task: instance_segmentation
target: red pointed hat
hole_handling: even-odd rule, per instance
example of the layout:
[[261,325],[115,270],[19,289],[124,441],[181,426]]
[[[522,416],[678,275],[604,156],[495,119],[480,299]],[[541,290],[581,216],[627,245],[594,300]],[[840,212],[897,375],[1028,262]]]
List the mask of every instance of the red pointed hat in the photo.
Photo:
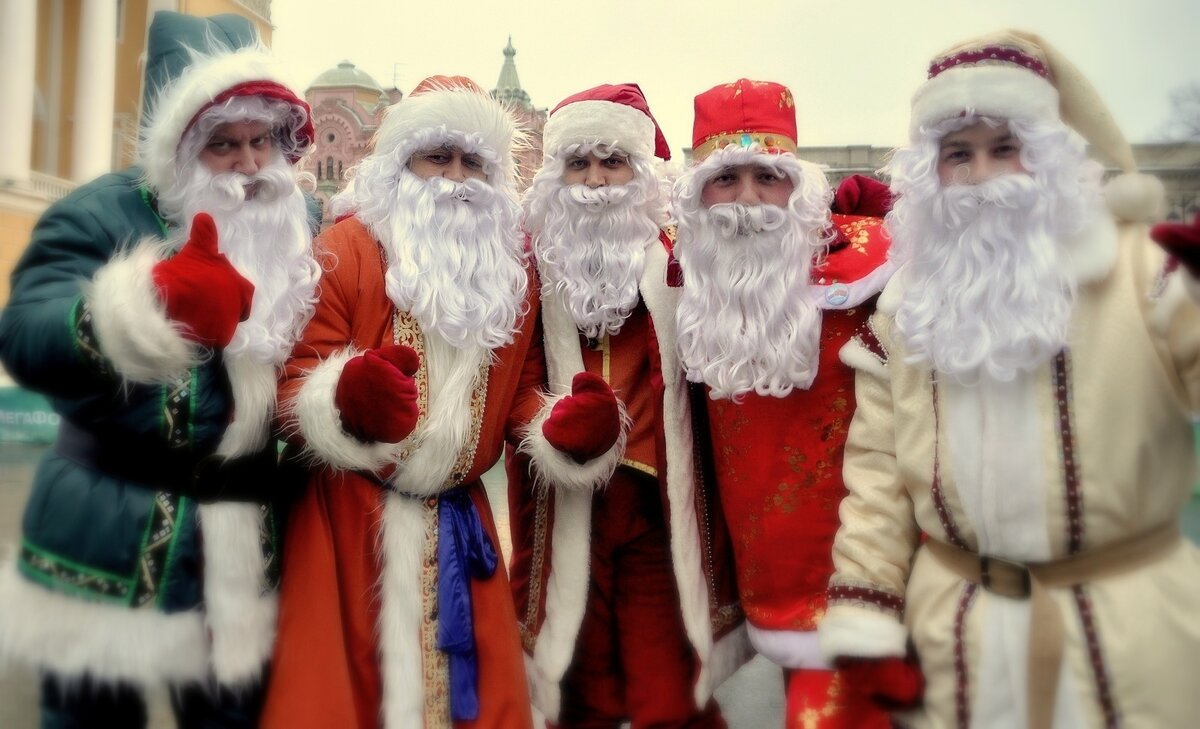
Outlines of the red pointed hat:
[[795,152],[797,148],[797,131],[794,100],[788,87],[772,82],[743,79],[731,83],[721,84],[695,97],[695,115],[693,131],[693,163],[699,163],[716,150],[732,144],[747,147],[756,142],[768,153]]
[[648,158],[652,155],[665,160],[670,160],[670,149],[661,130],[650,111],[644,95],[636,83],[603,84],[567,97],[553,109],[543,131],[546,154],[554,154],[571,145],[601,143],[616,147],[631,155]]

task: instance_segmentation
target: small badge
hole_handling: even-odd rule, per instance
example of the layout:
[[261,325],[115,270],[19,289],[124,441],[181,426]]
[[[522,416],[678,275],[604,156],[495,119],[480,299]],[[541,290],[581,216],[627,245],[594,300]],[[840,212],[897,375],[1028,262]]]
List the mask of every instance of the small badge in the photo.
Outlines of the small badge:
[[847,286],[840,284],[836,284],[829,287],[825,296],[827,303],[833,306],[840,306],[846,303],[849,298],[849,290]]

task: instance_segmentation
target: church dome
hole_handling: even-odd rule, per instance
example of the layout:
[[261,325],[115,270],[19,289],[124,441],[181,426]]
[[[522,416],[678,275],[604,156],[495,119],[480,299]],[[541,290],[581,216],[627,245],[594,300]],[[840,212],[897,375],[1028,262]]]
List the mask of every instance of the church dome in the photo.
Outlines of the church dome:
[[382,87],[366,72],[358,68],[348,60],[344,60],[335,67],[322,73],[309,85],[308,89],[323,88],[335,88],[356,87],[368,89],[375,92],[383,93]]

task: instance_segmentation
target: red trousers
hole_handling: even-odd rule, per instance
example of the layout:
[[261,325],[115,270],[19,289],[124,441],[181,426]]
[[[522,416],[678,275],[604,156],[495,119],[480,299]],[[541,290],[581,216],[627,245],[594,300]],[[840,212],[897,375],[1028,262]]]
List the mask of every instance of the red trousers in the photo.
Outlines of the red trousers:
[[572,662],[563,680],[559,728],[568,729],[614,729],[629,720],[633,729],[685,727],[722,728],[726,727],[714,700],[702,710],[695,706],[693,690],[698,662],[684,630],[670,552],[669,537],[658,480],[646,474],[621,466],[606,488],[593,497],[590,579],[588,599]]
[[785,729],[890,729],[892,722],[889,714],[867,698],[853,692],[846,684],[840,672],[825,670],[786,670],[786,687]]

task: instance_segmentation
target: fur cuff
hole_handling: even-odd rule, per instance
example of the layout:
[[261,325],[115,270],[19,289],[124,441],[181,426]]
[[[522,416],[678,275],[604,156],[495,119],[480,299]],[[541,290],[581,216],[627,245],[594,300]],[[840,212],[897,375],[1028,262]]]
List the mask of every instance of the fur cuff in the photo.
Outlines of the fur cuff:
[[129,381],[141,383],[166,383],[200,362],[200,348],[181,335],[179,325],[168,319],[152,277],[152,267],[160,261],[161,244],[146,239],[135,247],[114,257],[97,271],[91,283],[85,288],[84,297],[93,315],[97,343],[103,355],[111,361],[115,370]]
[[890,378],[886,362],[868,348],[858,337],[850,339],[839,351],[839,358],[842,363],[855,370],[862,370],[886,380]]
[[822,620],[818,631],[820,647],[826,658],[831,661],[839,657],[861,657],[865,658],[902,657],[906,655],[908,633],[905,627],[893,617],[870,609],[847,606],[835,606],[830,608]]
[[821,651],[817,631],[766,630],[748,624],[747,628],[750,641],[758,653],[777,665],[791,669],[808,669],[829,670],[833,667],[825,658]]
[[604,454],[582,464],[552,446],[543,436],[542,427],[558,402],[570,394],[566,393],[556,396],[545,396],[539,414],[525,427],[518,451],[529,455],[535,484],[540,487],[559,487],[572,490],[591,491],[604,487],[612,475],[625,451],[628,432],[632,424],[622,401],[617,400],[621,425],[620,434],[615,444]]
[[43,588],[20,575],[13,560],[9,560],[0,567],[0,603],[5,607],[0,622],[0,660],[11,660],[68,678],[86,676],[103,683],[128,683],[140,686],[154,685],[162,682],[204,682],[207,676],[208,642],[202,617],[198,611],[165,614],[152,607],[138,608],[87,601]]
[[341,417],[334,400],[338,380],[347,361],[361,353],[352,347],[331,356],[312,369],[307,375],[291,406],[292,417],[305,444],[303,456],[306,460],[323,463],[337,469],[374,471],[386,464],[396,462],[400,444],[380,443],[365,443],[353,437],[343,429]]

